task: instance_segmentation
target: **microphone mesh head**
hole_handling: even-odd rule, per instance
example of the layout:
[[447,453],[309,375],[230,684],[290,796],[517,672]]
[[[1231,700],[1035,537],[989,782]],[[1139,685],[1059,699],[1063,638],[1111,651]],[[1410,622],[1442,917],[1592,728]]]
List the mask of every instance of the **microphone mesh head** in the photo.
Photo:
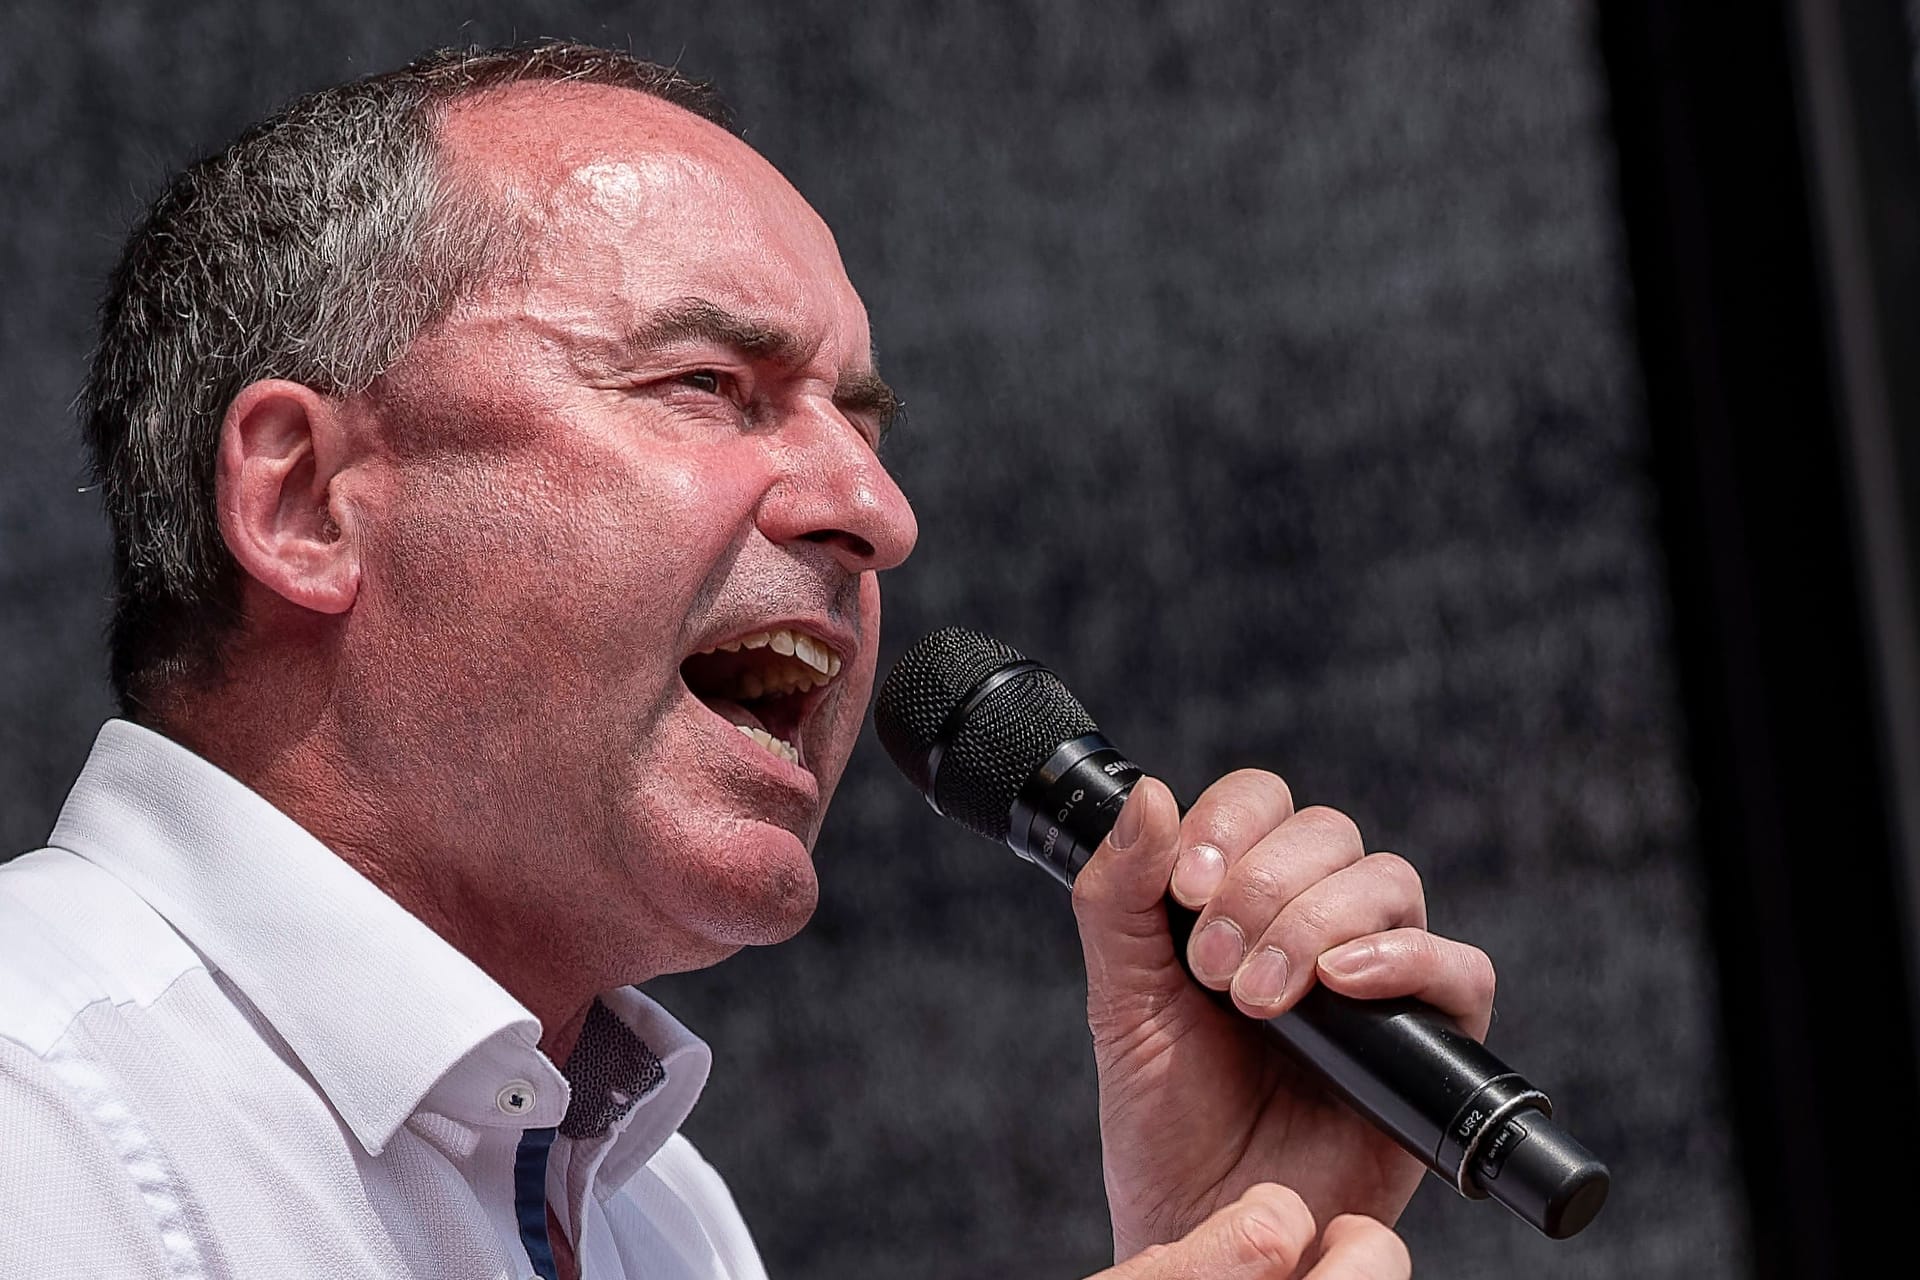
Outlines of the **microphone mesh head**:
[[877,735],[894,762],[923,795],[929,793],[928,760],[950,715],[979,683],[995,671],[1025,658],[1020,653],[990,637],[962,627],[948,627],[929,633],[905,652],[891,668],[877,696],[874,715]]
[[[904,654],[889,672],[876,701],[875,730],[894,762],[924,796],[929,794],[940,810],[977,833],[1000,842],[1007,838],[1012,805],[1028,779],[1063,743],[1098,729],[1091,717],[1053,673],[1044,669],[1021,672],[990,692],[943,741],[949,718],[985,680],[1008,665],[1025,661],[1021,654],[991,637],[953,626],[927,635]],[[929,759],[937,746],[944,748],[936,778],[929,779]]]

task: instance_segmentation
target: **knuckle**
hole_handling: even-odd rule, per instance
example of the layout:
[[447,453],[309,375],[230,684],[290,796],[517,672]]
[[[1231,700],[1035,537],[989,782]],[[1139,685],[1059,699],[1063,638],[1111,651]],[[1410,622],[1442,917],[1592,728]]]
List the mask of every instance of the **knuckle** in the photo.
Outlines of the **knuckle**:
[[1301,1230],[1310,1234],[1313,1230],[1313,1218],[1304,1198],[1290,1186],[1274,1182],[1263,1182],[1252,1185],[1242,1196],[1242,1201],[1257,1205],[1273,1213],[1293,1219]]
[[1275,933],[1299,942],[1333,936],[1338,930],[1343,916],[1337,903],[1325,895],[1315,895],[1296,900],[1283,911],[1276,923]]
[[1366,865],[1376,874],[1412,896],[1424,896],[1424,882],[1420,872],[1410,861],[1396,853],[1383,851],[1369,855],[1365,860]]
[[1490,1004],[1497,986],[1497,974],[1490,956],[1482,950],[1469,944],[1458,944],[1462,949],[1462,959],[1467,979],[1475,994]]
[[1231,1224],[1232,1245],[1238,1259],[1245,1262],[1272,1265],[1281,1269],[1280,1274],[1286,1274],[1311,1244],[1315,1234],[1312,1216],[1301,1197],[1289,1188],[1275,1184],[1259,1184],[1243,1195]]
[[1147,1246],[1128,1259],[1122,1274],[1129,1276],[1153,1274],[1159,1270],[1162,1263],[1170,1261],[1170,1255],[1175,1253],[1174,1247],[1163,1243],[1156,1243]]
[[1219,846],[1231,857],[1236,847],[1247,845],[1257,838],[1258,814],[1252,806],[1237,798],[1226,798],[1211,807],[1205,819],[1202,840]]
[[1236,908],[1259,905],[1275,911],[1288,895],[1287,878],[1282,870],[1268,861],[1257,858],[1246,858],[1235,867],[1230,878],[1227,895]]
[[1410,1268],[1411,1258],[1406,1242],[1394,1231],[1375,1219],[1359,1214],[1342,1214],[1329,1221],[1322,1237],[1327,1249],[1363,1247],[1381,1261],[1390,1263],[1398,1272]]
[[1291,812],[1292,798],[1290,789],[1284,780],[1270,771],[1249,768],[1237,770],[1225,776],[1221,782],[1249,795],[1261,797],[1269,807],[1277,801],[1287,812]]
[[1082,874],[1077,877],[1070,890],[1070,901],[1077,918],[1090,918],[1111,907],[1117,896],[1109,876],[1105,874],[1106,866],[1095,859]]
[[1307,823],[1309,829],[1319,838],[1353,853],[1357,857],[1364,853],[1364,844],[1357,824],[1345,813],[1327,806],[1311,806],[1295,814],[1293,821]]
[[1292,813],[1291,793],[1284,782],[1273,774],[1258,770],[1247,769],[1228,774],[1210,786],[1195,809],[1201,817],[1208,838],[1229,846],[1250,844]]
[[1237,1219],[1233,1227],[1232,1255],[1236,1263],[1251,1263],[1273,1268],[1276,1275],[1289,1275],[1300,1253],[1282,1225],[1266,1216],[1254,1214]]

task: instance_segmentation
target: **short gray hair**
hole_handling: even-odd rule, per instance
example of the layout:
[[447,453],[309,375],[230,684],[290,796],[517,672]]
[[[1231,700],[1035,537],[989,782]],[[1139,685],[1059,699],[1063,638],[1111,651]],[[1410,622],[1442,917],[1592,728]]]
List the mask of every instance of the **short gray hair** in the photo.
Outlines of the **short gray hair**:
[[434,51],[402,68],[304,96],[173,178],[135,226],[108,283],[88,379],[78,401],[84,432],[113,532],[116,595],[109,635],[110,676],[123,712],[136,717],[155,695],[178,680],[217,677],[224,645],[239,621],[241,576],[220,535],[215,509],[215,460],[225,410],[243,387],[262,378],[288,379],[333,397],[361,393],[399,360],[419,334],[500,267],[503,211],[459,182],[440,149],[437,127],[449,104],[489,89],[541,81],[607,85],[646,92],[731,130],[730,114],[711,86],[627,54],[577,43],[545,42],[510,47]]

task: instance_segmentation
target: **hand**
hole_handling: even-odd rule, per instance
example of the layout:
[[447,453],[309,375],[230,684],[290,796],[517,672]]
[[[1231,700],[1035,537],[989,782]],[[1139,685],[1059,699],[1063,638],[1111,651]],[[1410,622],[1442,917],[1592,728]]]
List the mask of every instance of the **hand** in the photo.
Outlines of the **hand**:
[[[1182,820],[1170,792],[1154,779],[1140,780],[1109,837],[1077,878],[1073,897],[1088,967],[1089,1013],[1099,1079],[1104,1168],[1118,1258],[1178,1238],[1261,1182],[1293,1187],[1318,1221],[1354,1212],[1392,1224],[1423,1177],[1423,1167],[1293,1063],[1257,1022],[1289,1009],[1315,981],[1356,999],[1412,996],[1453,1017],[1475,1038],[1484,1037],[1491,1015],[1495,974],[1480,950],[1429,934],[1419,876],[1405,860],[1385,853],[1368,855],[1352,820],[1329,808],[1294,811],[1289,790],[1275,775],[1244,770],[1215,782]],[[1224,1008],[1196,987],[1176,958],[1162,901],[1170,886],[1178,901],[1201,911],[1187,951],[1201,980],[1214,990],[1230,990],[1239,1012]]]
[[1152,1246],[1091,1280],[1289,1280],[1304,1263],[1312,1264],[1299,1280],[1404,1280],[1412,1274],[1409,1256],[1402,1240],[1379,1222],[1357,1215],[1335,1218],[1316,1239],[1315,1222],[1298,1195],[1281,1186],[1262,1184],[1249,1189],[1239,1200],[1218,1211],[1177,1244]]

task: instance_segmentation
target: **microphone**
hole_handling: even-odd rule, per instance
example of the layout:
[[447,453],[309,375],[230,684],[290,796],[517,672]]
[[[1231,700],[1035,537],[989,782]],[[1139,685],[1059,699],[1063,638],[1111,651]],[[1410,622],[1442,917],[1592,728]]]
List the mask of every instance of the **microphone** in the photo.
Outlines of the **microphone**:
[[[976,833],[1007,845],[1069,887],[1105,837],[1142,771],[1102,735],[1087,712],[1053,672],[989,636],[951,626],[923,637],[891,668],[875,703],[875,727],[890,757],[934,809]],[[1555,1121],[1549,1098],[1432,1007],[1409,999],[1356,1001],[1316,983],[1290,1011],[1263,1024],[1282,1045],[1357,1111],[1468,1199],[1492,1198],[1552,1239],[1570,1238],[1593,1220],[1605,1201],[1611,1180],[1607,1168]],[[1186,942],[1197,915],[1168,896],[1166,906],[1177,952],[1186,965]],[[1226,993],[1202,989],[1240,1016]]]

